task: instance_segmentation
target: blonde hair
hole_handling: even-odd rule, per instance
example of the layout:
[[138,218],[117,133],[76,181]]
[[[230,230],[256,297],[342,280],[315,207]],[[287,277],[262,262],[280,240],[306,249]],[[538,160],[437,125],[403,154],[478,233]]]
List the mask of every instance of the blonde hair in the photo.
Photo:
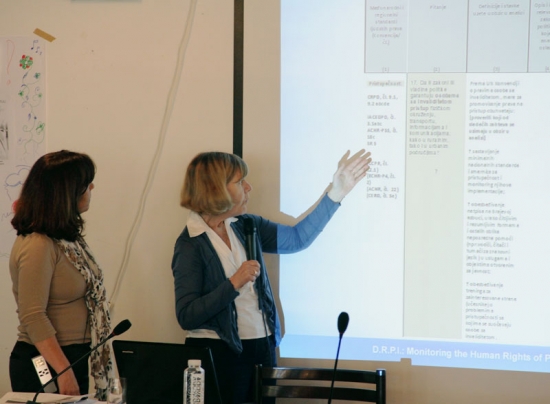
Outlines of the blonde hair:
[[248,173],[248,168],[245,162],[238,156],[233,154],[221,152],[206,152],[201,153],[194,157],[187,168],[181,193],[180,205],[195,212],[211,215],[217,215],[222,214],[230,210],[234,205],[230,195],[227,189],[229,183],[237,173],[241,173],[243,179]]

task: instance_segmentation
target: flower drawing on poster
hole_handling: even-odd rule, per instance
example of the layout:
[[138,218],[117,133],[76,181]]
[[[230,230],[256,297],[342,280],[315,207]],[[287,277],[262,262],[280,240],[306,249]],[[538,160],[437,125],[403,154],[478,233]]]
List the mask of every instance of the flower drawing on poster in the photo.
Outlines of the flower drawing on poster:
[[35,37],[0,37],[0,180],[4,186],[0,194],[0,258],[7,258],[16,235],[10,223],[22,185],[30,168],[36,159],[46,152],[46,136],[45,59],[45,46],[43,40]]

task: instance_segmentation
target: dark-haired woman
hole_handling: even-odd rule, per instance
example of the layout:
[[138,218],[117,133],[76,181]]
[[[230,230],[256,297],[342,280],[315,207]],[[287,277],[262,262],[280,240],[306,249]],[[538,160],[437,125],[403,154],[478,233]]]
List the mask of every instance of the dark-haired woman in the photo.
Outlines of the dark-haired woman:
[[[12,249],[9,264],[19,321],[18,338],[10,356],[10,377],[12,390],[18,392],[37,392],[41,385],[32,361],[34,357],[41,355],[49,365],[53,375],[60,372],[87,352],[98,342],[110,333],[110,320],[102,272],[83,237],[84,220],[80,215],[89,209],[95,173],[95,166],[89,155],[64,150],[44,155],[37,160],[30,171],[15,207],[15,213],[11,223],[18,233]],[[89,376],[88,361],[84,360],[70,370],[61,375],[56,382],[59,393],[70,395],[89,394]],[[95,380],[97,398],[104,399],[113,373],[108,346],[104,346],[91,355],[91,373]]]
[[[276,366],[275,348],[281,340],[280,326],[274,299],[261,252],[274,253],[292,253],[307,248],[321,232],[340,205],[342,200],[367,173],[371,161],[370,154],[362,150],[352,156],[347,152],[341,160],[328,191],[313,210],[295,226],[286,226],[246,212],[249,194],[252,188],[246,179],[248,168],[245,162],[236,155],[220,152],[201,153],[192,160],[187,169],[181,195],[181,205],[191,211],[186,226],[176,242],[172,266],[175,288],[177,318],[181,327],[188,332],[185,344],[211,347],[223,403],[230,404],[252,402],[252,384],[254,365]],[[257,260],[247,260],[245,248],[244,219],[252,220],[257,230],[256,246]]]

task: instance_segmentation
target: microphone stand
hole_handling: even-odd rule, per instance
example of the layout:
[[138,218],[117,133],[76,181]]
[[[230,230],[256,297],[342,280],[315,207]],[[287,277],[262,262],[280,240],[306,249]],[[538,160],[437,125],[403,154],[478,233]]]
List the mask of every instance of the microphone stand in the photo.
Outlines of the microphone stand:
[[334,387],[336,373],[339,354],[341,342],[342,341],[343,333],[341,333],[339,337],[337,352],[333,373],[330,389],[328,404],[331,404]]
[[55,377],[51,379],[40,388],[36,393],[32,400],[33,401],[27,401],[26,404],[37,404],[36,400],[39,394],[44,391],[47,386],[56,380],[63,374],[67,371],[71,369],[82,360],[87,357],[96,350],[109,340],[112,336],[109,336],[99,344],[90,351],[86,353],[60,372]]
[[112,338],[116,336],[121,334],[126,331],[130,328],[131,324],[129,320],[124,320],[117,325],[111,334],[110,334],[103,340],[88,352],[83,355],[74,362],[60,372],[41,387],[36,393],[32,400],[28,400],[25,404],[35,404],[38,396],[47,386],[57,380],[59,377],[70,369],[71,369],[82,360],[86,358]]
[[349,315],[345,312],[341,312],[338,318],[337,325],[339,333],[339,339],[337,352],[335,362],[330,390],[329,395],[328,404],[331,404],[333,393],[338,361],[340,348],[343,335],[346,330],[348,326],[349,320]]

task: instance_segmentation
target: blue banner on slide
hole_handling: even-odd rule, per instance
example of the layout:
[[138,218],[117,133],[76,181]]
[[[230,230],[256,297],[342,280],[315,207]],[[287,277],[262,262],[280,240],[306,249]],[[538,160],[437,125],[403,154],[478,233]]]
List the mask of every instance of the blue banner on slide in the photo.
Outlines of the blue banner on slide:
[[[448,367],[482,369],[540,372],[550,372],[550,347],[540,346],[501,345],[459,342],[433,341],[402,339],[380,339],[348,338],[344,337],[341,344],[339,359],[344,360],[386,361],[397,362],[404,358],[410,358],[412,365],[421,366]],[[338,343],[338,337],[331,337],[300,335],[285,335],[280,347],[280,357],[288,358],[335,359]]]

